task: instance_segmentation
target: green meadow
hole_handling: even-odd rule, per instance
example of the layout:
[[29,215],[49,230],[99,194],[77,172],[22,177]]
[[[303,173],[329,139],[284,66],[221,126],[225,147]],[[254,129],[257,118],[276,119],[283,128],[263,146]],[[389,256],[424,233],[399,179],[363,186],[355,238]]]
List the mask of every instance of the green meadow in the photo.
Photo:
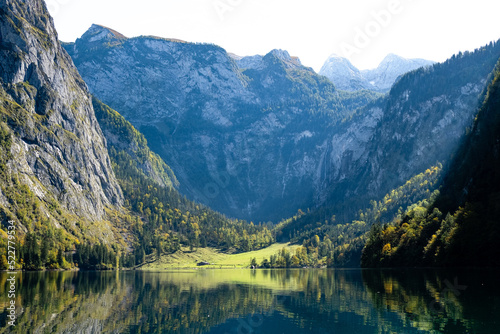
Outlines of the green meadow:
[[[266,248],[256,251],[233,254],[224,253],[214,248],[202,248],[192,251],[187,248],[183,248],[172,254],[162,256],[160,259],[154,258],[149,259],[148,263],[144,264],[140,269],[145,270],[182,269],[197,268],[227,269],[232,268],[242,268],[249,267],[252,258],[256,258],[257,262],[260,264],[264,258],[269,259],[271,255],[277,254],[283,247],[292,253],[300,246],[298,245],[291,245],[287,243],[276,243]],[[210,263],[210,265],[202,266],[197,266],[197,263],[202,261]]]

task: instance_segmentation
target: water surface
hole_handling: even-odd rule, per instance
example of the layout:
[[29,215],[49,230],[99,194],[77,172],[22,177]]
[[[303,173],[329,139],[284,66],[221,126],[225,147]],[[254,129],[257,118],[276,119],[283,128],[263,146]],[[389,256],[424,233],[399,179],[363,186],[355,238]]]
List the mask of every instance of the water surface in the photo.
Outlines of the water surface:
[[500,325],[500,277],[497,272],[488,270],[318,270],[308,269],[286,270],[203,270],[153,273],[149,272],[56,272],[18,273],[16,284],[16,327],[8,327],[7,273],[0,273],[0,333],[220,333],[225,334],[256,333],[357,333],[497,333]]

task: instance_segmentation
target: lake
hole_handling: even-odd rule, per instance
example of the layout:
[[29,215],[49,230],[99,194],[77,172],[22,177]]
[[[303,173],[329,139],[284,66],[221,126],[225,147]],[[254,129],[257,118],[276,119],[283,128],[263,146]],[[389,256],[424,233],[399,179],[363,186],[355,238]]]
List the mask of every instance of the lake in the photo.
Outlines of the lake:
[[15,327],[8,326],[10,274],[0,272],[0,333],[220,333],[224,334],[257,333],[287,334],[308,333],[498,333],[500,324],[500,277],[497,271],[483,270],[435,270],[427,269],[369,270],[298,269],[286,270],[203,270],[164,272],[39,272],[17,273],[15,283]]

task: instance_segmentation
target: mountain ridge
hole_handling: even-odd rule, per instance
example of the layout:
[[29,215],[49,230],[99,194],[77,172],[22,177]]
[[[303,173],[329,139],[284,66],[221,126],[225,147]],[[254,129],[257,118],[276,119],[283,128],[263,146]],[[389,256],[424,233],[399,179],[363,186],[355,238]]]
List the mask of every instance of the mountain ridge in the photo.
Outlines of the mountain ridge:
[[[7,249],[7,221],[15,222],[19,232],[17,240],[23,260],[16,269],[69,268],[98,269],[135,266],[186,247],[215,247],[226,252],[243,252],[264,247],[279,239],[303,242],[296,264],[317,265],[326,258],[329,263],[355,263],[353,255],[363,244],[366,228],[375,221],[401,217],[400,229],[414,228],[419,218],[429,218],[431,227],[442,215],[428,204],[437,198],[436,185],[444,168],[448,174],[443,191],[452,205],[470,198],[476,200],[446,217],[425,251],[436,255],[456,230],[447,228],[465,222],[458,239],[479,247],[478,239],[466,239],[474,230],[473,220],[489,205],[497,211],[498,195],[480,197],[497,182],[498,147],[497,129],[500,41],[451,57],[448,61],[401,74],[386,95],[362,90],[355,92],[342,91],[283,50],[274,50],[263,56],[238,58],[217,45],[188,43],[154,37],[128,38],[109,28],[93,25],[77,42],[63,44],[73,58],[63,50],[43,0],[0,0],[0,218],[0,249]],[[296,214],[274,228],[272,223],[254,224],[231,218],[186,198],[176,189],[224,209],[226,213],[271,220]],[[487,223],[481,233],[486,239],[497,235],[495,211],[486,215]],[[385,243],[372,253],[397,254],[393,240]],[[119,108],[126,117],[98,100],[100,96]],[[7,269],[6,257],[1,256],[0,268]],[[402,214],[401,202],[409,208],[406,217]],[[481,166],[483,152],[487,153],[486,166]],[[454,247],[455,261],[463,255]],[[459,148],[463,139],[472,146]],[[385,65],[400,58],[391,55]],[[477,106],[484,100],[483,106],[477,116]]]
[[[282,50],[273,50],[266,55],[253,58],[255,65],[252,69],[237,65],[238,59],[220,47],[208,44],[177,43],[168,40],[139,37],[125,41],[118,47],[100,47],[94,50],[80,38],[73,44],[65,45],[95,95],[130,120],[147,138],[151,146],[172,168],[179,179],[181,192],[228,215],[251,220],[278,220],[296,211],[295,206],[306,206],[304,199],[288,190],[296,182],[309,194],[323,187],[316,160],[304,154],[307,150],[298,147],[306,145],[311,149],[311,154],[317,156],[324,154],[320,137],[313,135],[318,132],[325,133],[327,127],[339,121],[362,103],[378,98],[377,94],[367,93],[363,95],[337,92],[332,84]],[[285,200],[290,203],[284,211],[278,212],[271,207],[282,207]],[[310,117],[318,120],[303,123],[301,119]],[[139,69],[130,62],[143,65]],[[254,216],[265,205],[264,211]],[[280,136],[276,142],[271,139]]]
[[335,214],[337,223],[349,223],[354,220],[359,220],[360,203],[372,202],[404,184],[414,176],[442,162],[445,172],[453,155],[459,146],[468,129],[473,123],[478,104],[490,79],[492,70],[500,56],[500,43],[496,42],[477,49],[473,52],[461,53],[452,57],[445,62],[410,72],[401,77],[386,96],[352,116],[354,126],[374,113],[378,114],[375,124],[366,135],[365,146],[344,157],[345,161],[340,166],[336,173],[347,175],[358,181],[353,182],[340,178],[331,178],[329,192],[330,196],[323,205],[289,224],[283,228],[283,235],[295,234]]
[[[36,0],[18,1],[1,0],[0,5],[0,123],[1,130],[0,161],[0,249],[7,250],[7,221],[15,225],[16,237],[19,246],[16,251],[25,263],[19,262],[15,269],[71,268],[64,252],[72,252],[76,244],[85,243],[112,245],[117,248],[126,247],[125,238],[113,217],[122,215],[123,193],[114,174],[106,146],[106,142],[93,110],[90,93],[68,54],[61,46],[53,22],[43,1]],[[1,269],[7,269],[5,258],[6,250],[2,254]]]
[[[499,159],[500,125],[500,62],[499,60],[470,130],[467,134],[458,150],[444,179],[440,194],[435,199],[429,199],[383,227],[373,226],[362,254],[362,265],[366,267],[390,266],[394,267],[405,266],[448,266],[499,266],[497,241],[500,234],[500,229],[498,224],[500,189]],[[400,237],[402,230],[406,237]]]
[[[408,167],[400,166],[399,176],[390,178],[379,166],[386,163],[387,158],[376,157],[376,145],[394,145],[407,140],[406,136],[392,133],[398,123],[421,127],[426,136],[438,135],[434,141],[421,141],[421,135],[408,128],[409,140],[417,134],[422,145],[436,142],[442,131],[453,131],[446,139],[450,144],[438,157],[445,160],[471,118],[470,111],[485,83],[484,79],[467,82],[467,76],[474,77],[468,64],[463,71],[462,87],[437,86],[435,92],[444,91],[440,96],[430,96],[415,109],[421,117],[432,117],[432,122],[427,124],[419,117],[408,118],[402,111],[406,94],[401,91],[397,112],[389,117],[391,100],[368,91],[344,92],[339,90],[323,76],[319,76],[310,68],[293,63],[285,63],[292,58],[283,51],[270,52],[266,55],[239,59],[216,46],[187,44],[159,41],[155,49],[150,49],[145,38],[139,38],[117,48],[103,48],[82,53],[85,43],[67,46],[75,63],[96,96],[120,112],[144,133],[152,147],[173,169],[181,182],[181,192],[231,216],[253,220],[277,220],[294,214],[298,208],[312,208],[346,199],[345,211],[350,215],[363,207],[354,210],[355,195],[363,188],[367,189],[363,195],[382,196],[402,183],[437,163],[430,153],[405,163]],[[145,66],[147,76],[126,70],[130,59]],[[490,71],[488,62],[476,66],[485,77]],[[158,107],[158,112],[151,112],[145,101],[153,101]],[[455,108],[465,115],[454,123]],[[448,101],[452,93],[454,98],[464,97],[455,105]],[[388,119],[393,129],[384,129],[382,119]],[[356,177],[364,178],[363,185],[354,187]],[[409,152],[419,152],[418,144],[411,145]],[[433,76],[434,66],[416,71],[427,71]],[[378,171],[368,179],[368,170]],[[136,92],[138,80],[143,90]],[[382,188],[386,179],[391,186]],[[403,156],[393,157],[397,159],[397,167]],[[173,95],[177,101],[174,106],[171,100]],[[139,117],[134,113],[138,110],[143,112]],[[191,87],[200,87],[204,88],[193,91]],[[179,67],[189,62],[190,67]],[[419,93],[423,87],[415,87]],[[411,72],[400,79],[408,78]]]
[[388,54],[375,69],[359,70],[347,59],[333,53],[325,62],[319,73],[327,77],[340,89],[350,91],[355,91],[363,89],[373,90],[385,93],[389,91],[392,86],[401,75],[416,69],[434,64],[435,62],[422,59],[407,59],[394,54]]

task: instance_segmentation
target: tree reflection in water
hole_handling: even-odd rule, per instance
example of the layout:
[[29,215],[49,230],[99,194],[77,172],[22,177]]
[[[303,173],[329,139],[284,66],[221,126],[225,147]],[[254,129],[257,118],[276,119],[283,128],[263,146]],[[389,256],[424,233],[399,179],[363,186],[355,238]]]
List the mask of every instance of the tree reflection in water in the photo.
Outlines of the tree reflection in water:
[[490,333],[496,330],[495,318],[500,308],[498,277],[497,272],[487,271],[391,270],[320,270],[299,269],[295,270],[205,270],[155,273],[135,271],[131,272],[63,272],[19,273],[17,284],[17,327],[7,327],[7,274],[0,274],[0,333],[247,333],[372,333],[463,332]]

